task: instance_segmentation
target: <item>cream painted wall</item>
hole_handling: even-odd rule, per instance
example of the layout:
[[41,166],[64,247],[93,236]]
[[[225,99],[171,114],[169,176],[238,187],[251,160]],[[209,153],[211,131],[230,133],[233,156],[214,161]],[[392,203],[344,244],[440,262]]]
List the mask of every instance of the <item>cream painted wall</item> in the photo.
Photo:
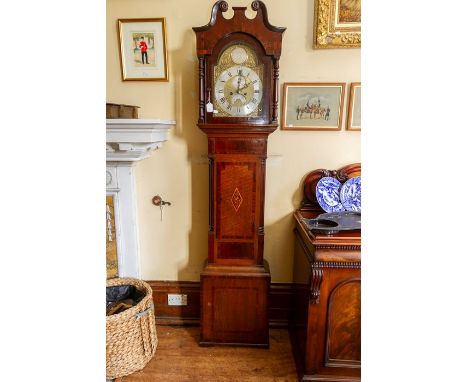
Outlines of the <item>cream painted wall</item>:
[[[208,206],[208,173],[206,136],[196,127],[198,101],[197,66],[194,34],[191,27],[208,24],[213,0],[107,0],[107,102],[124,103],[140,106],[140,118],[176,119],[177,124],[166,143],[148,159],[138,164],[136,171],[140,233],[141,273],[143,279],[197,281],[207,254]],[[278,130],[269,137],[266,186],[265,217],[265,258],[269,261],[273,282],[291,282],[294,244],[292,212],[298,207],[302,197],[301,181],[308,172],[317,168],[335,169],[347,164],[360,161],[360,132],[336,132],[286,132]],[[360,49],[312,50],[314,0],[263,0],[267,6],[270,23],[287,28],[283,40],[283,50],[280,62],[280,86],[284,82],[360,82]],[[166,17],[170,81],[166,82],[121,82],[116,21],[120,18],[138,18],[143,17]],[[159,209],[151,204],[151,199],[156,193],[173,204],[164,208],[162,222]],[[254,16],[248,0],[228,0],[229,5],[250,7],[247,15]],[[342,123],[346,122],[346,106]],[[232,16],[232,10],[228,10],[227,17]]]

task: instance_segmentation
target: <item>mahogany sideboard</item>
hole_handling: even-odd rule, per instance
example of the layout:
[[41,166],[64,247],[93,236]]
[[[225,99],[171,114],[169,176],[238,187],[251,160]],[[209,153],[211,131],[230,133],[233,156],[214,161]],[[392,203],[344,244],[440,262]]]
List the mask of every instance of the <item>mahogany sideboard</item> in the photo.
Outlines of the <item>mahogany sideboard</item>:
[[290,323],[290,333],[296,360],[300,381],[360,381],[361,349],[360,287],[361,273],[361,230],[343,231],[333,235],[317,234],[308,231],[301,218],[313,218],[324,212],[319,206],[315,197],[315,189],[319,179],[326,176],[332,176],[343,182],[352,177],[360,175],[360,164],[353,164],[334,171],[319,169],[307,174],[304,184],[304,198],[300,207],[295,213],[294,287],[293,308]]

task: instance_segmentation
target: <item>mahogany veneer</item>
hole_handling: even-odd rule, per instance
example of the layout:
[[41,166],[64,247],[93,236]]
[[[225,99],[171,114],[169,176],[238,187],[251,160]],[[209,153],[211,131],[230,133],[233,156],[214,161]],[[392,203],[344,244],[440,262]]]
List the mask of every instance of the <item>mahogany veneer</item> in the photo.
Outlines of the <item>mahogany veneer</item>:
[[[199,61],[199,116],[197,126],[208,135],[209,179],[210,185],[209,198],[210,202],[207,264],[201,274],[201,335],[200,344],[230,344],[268,347],[269,343],[268,326],[268,296],[271,277],[268,266],[263,259],[264,235],[264,214],[265,168],[268,135],[277,129],[279,64],[283,29],[273,26],[268,21],[266,6],[260,1],[253,1],[251,8],[258,13],[252,20],[245,16],[246,7],[233,7],[234,15],[229,20],[222,15],[229,9],[226,1],[217,1],[212,8],[211,19],[207,25],[194,28],[197,39],[197,53]],[[237,44],[244,45],[254,52],[258,61],[263,67],[260,80],[263,85],[263,96],[256,114],[240,116],[230,115],[219,115],[207,109],[206,105],[215,86],[215,68],[225,49]],[[239,78],[237,93],[239,97]]]
[[245,345],[263,347],[267,347],[269,343],[268,316],[268,298],[270,283],[270,275],[267,263],[265,267],[237,267],[207,266],[203,272],[202,285],[201,336],[200,345],[207,345],[215,343],[229,345]]
[[334,176],[344,182],[348,177],[360,175],[360,164],[352,164],[337,171],[317,170],[309,173],[304,184],[304,198],[301,208],[294,213],[295,224],[294,283],[293,312],[290,324],[291,337],[298,365],[301,381],[360,381],[361,349],[360,286],[361,278],[361,231],[343,231],[331,236],[311,233],[302,222],[302,218],[314,218],[322,212],[315,198],[315,188],[319,179],[324,176]]

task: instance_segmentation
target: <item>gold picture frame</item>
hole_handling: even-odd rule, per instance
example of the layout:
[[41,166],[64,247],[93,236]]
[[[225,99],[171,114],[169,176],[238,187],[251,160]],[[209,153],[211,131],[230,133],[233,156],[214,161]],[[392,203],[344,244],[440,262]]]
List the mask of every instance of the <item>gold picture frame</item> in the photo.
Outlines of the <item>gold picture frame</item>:
[[329,48],[361,48],[361,0],[315,0],[314,37],[314,48],[318,49]]
[[165,18],[139,18],[137,19],[118,19],[117,23],[120,48],[120,56],[122,79],[124,81],[169,81],[166,36],[166,27]]
[[321,131],[337,131],[341,130],[341,124],[345,90],[346,83],[283,83],[282,109],[281,130],[291,130],[306,131],[310,130]]
[[361,82],[354,82],[350,84],[348,102],[347,121],[346,130],[353,131],[361,131]]

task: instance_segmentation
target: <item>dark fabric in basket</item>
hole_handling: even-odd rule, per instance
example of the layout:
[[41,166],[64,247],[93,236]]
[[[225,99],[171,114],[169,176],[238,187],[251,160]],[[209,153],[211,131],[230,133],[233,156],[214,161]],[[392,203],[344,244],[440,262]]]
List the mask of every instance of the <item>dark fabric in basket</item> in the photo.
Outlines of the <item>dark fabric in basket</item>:
[[[125,304],[133,306],[139,302],[145,297],[145,293],[138,290],[135,286],[131,285],[117,285],[119,286],[106,287],[106,313],[110,313],[108,311],[117,305],[120,302],[125,300]],[[118,311],[121,312],[122,310]]]

